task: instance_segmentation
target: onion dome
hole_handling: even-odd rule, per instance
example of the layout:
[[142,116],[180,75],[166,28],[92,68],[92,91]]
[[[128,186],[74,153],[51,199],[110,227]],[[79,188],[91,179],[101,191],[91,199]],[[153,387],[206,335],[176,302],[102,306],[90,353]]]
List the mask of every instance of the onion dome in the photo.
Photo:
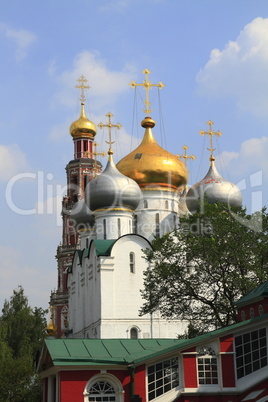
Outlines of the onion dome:
[[135,181],[130,178],[125,176],[117,170],[112,157],[113,151],[108,150],[109,157],[107,165],[104,172],[87,184],[85,197],[87,204],[93,212],[100,209],[110,209],[125,208],[135,210],[138,206],[141,199],[141,192],[139,187]]
[[86,227],[93,227],[94,225],[94,217],[91,210],[90,210],[86,204],[84,199],[80,199],[73,207],[70,211],[69,214],[71,221],[70,223],[78,230],[80,229],[84,229]]
[[145,119],[141,122],[141,126],[145,128],[145,133],[141,144],[133,151],[118,162],[117,167],[120,172],[134,180],[138,183],[141,188],[150,187],[158,187],[177,190],[178,189],[184,188],[187,182],[188,174],[185,164],[179,160],[176,156],[170,153],[157,144],[151,129],[155,126],[155,121],[149,117],[145,117]]
[[70,127],[70,133],[74,139],[83,137],[86,138],[93,138],[96,134],[97,130],[95,124],[92,122],[87,118],[85,113],[84,102],[82,102],[81,105],[81,113],[79,119],[72,123]]
[[199,182],[190,188],[186,196],[186,204],[188,208],[191,213],[195,213],[197,211],[198,207],[205,197],[208,203],[212,204],[216,202],[222,202],[235,207],[241,206],[242,202],[242,197],[240,189],[234,184],[228,181],[221,177],[216,168],[214,163],[215,159],[212,155],[209,161],[211,161],[211,165],[205,177]]
[[47,326],[46,327],[46,331],[48,336],[51,337],[55,337],[57,332],[57,328],[54,321],[55,321],[54,313],[54,309],[56,309],[52,306],[50,306],[50,320]]

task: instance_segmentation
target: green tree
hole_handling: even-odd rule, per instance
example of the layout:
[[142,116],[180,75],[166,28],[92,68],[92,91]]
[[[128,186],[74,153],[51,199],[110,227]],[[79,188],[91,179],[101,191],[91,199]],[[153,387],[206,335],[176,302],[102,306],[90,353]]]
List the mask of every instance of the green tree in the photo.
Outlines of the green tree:
[[237,318],[234,302],[249,292],[260,283],[267,279],[268,265],[268,217],[265,209],[252,215],[247,215],[246,210],[241,207],[229,210],[227,204],[206,204],[203,212],[188,217],[181,220],[180,230],[164,236],[153,241],[153,249],[145,251],[146,257],[150,264],[145,274],[145,287],[142,295],[146,301],[141,310],[141,314],[150,313],[158,309],[165,318],[177,318],[190,321],[193,331],[193,324],[200,332],[215,328],[225,326],[235,322]]
[[36,308],[32,309],[28,304],[28,300],[24,293],[23,288],[19,287],[18,290],[14,290],[12,295],[9,301],[5,301],[0,322],[0,401],[7,402],[11,401],[18,402],[41,402],[41,383],[40,379],[35,373],[35,369],[34,362],[38,351],[41,347],[45,336],[46,319],[45,318],[46,311],[41,308]]

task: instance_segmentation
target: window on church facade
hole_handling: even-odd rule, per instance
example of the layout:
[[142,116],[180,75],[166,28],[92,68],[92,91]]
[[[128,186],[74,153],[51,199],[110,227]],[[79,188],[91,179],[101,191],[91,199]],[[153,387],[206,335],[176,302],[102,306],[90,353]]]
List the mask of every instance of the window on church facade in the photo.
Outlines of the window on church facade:
[[144,207],[145,209],[148,208],[148,201],[146,200],[144,200]]
[[169,207],[167,199],[165,202],[165,209],[168,209]]
[[218,384],[218,376],[217,361],[217,357],[214,350],[210,347],[203,347],[198,350],[197,360],[198,366],[198,373],[199,385],[209,385]]
[[156,238],[159,238],[160,236],[160,224],[159,217],[159,213],[157,213],[155,217],[155,223],[156,227],[155,234]]
[[138,228],[138,219],[137,215],[134,215],[134,233],[137,234]]
[[237,374],[237,380],[256,371],[266,366],[267,366],[267,349],[266,330],[267,329],[263,328],[235,337],[236,368]]
[[133,273],[135,273],[135,255],[132,251],[131,253],[130,251],[129,256],[130,272]]
[[148,400],[150,401],[162,395],[171,390],[179,385],[179,366],[178,357],[174,357],[150,366],[149,365],[147,369],[148,381]]
[[118,237],[122,236],[121,235],[121,222],[120,218],[117,219],[118,233]]
[[136,327],[132,327],[130,330],[130,338],[133,339],[138,339],[138,331]]
[[103,219],[103,237],[105,240],[107,236],[106,231],[106,219]]

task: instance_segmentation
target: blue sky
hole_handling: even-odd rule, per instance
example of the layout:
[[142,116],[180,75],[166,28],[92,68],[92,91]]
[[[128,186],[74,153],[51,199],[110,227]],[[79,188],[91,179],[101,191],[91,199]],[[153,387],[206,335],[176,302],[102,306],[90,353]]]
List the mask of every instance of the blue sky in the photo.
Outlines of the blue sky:
[[[59,202],[65,191],[65,166],[73,157],[73,145],[69,130],[70,124],[80,115],[79,95],[74,86],[82,73],[86,76],[91,87],[87,94],[86,110],[88,117],[96,123],[105,122],[105,113],[114,113],[114,122],[119,122],[124,127],[116,134],[115,153],[118,160],[138,144],[143,134],[139,124],[143,117],[141,98],[145,94],[140,90],[137,96],[137,113],[133,113],[135,91],[127,84],[134,80],[140,83],[144,78],[141,71],[147,68],[151,71],[150,80],[154,83],[163,82],[166,86],[161,91],[161,106],[159,106],[157,89],[150,92],[153,111],[152,116],[157,122],[154,132],[159,143],[173,153],[182,153],[181,147],[186,144],[197,159],[188,165],[191,172],[191,184],[199,181],[208,170],[208,139],[204,140],[197,132],[207,129],[206,122],[211,119],[214,123],[215,131],[220,130],[223,134],[215,144],[218,171],[243,189],[243,197],[249,212],[267,204],[268,188],[268,7],[267,0],[82,0],[72,1],[0,0],[0,39],[1,51],[0,74],[0,182],[2,215],[2,232],[0,246],[0,306],[18,285],[23,286],[32,306],[47,307],[50,293],[56,285],[56,248],[61,239]],[[96,137],[100,150],[106,150],[105,136],[100,130]]]

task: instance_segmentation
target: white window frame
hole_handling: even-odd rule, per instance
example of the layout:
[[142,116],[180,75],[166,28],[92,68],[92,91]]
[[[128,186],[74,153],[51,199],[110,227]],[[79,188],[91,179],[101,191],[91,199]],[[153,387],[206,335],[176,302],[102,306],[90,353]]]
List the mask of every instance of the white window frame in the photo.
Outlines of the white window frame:
[[124,391],[121,383],[114,375],[105,373],[101,373],[94,376],[88,381],[86,385],[83,393],[84,397],[84,402],[88,402],[88,398],[92,395],[89,394],[89,389],[97,382],[105,381],[111,384],[113,387],[115,391],[115,402],[124,402]]

